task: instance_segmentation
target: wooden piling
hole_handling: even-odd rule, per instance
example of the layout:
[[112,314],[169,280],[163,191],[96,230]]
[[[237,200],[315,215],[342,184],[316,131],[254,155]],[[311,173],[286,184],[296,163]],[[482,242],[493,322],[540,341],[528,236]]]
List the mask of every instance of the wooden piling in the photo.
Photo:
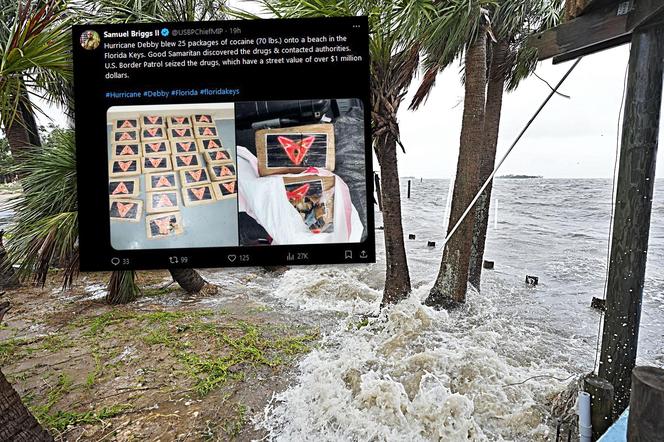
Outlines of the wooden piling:
[[613,387],[607,380],[600,378],[594,374],[590,374],[584,378],[584,391],[588,392],[591,396],[591,418],[593,434],[593,440],[596,440],[607,431],[613,421],[612,417],[613,399],[614,391]]
[[658,141],[664,68],[664,28],[660,25],[633,32],[630,55],[628,79],[615,205],[606,301],[606,311],[603,329],[599,376],[612,384],[615,390],[612,418],[617,419],[630,402],[630,377],[636,362],[642,299],[645,275]]
[[409,178],[408,182],[407,197],[409,200],[411,196],[411,181]]
[[664,436],[664,369],[644,366],[635,368],[632,373],[630,408],[628,420],[627,440],[631,442],[660,442]]

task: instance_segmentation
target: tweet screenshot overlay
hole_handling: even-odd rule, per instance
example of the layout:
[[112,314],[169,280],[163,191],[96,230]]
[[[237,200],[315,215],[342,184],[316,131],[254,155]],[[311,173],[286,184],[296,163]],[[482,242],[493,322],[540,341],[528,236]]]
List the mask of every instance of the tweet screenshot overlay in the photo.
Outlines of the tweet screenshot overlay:
[[275,20],[75,26],[73,32],[75,115],[77,154],[81,271],[178,267],[207,267],[375,262],[373,206],[368,40],[366,17],[327,19]]

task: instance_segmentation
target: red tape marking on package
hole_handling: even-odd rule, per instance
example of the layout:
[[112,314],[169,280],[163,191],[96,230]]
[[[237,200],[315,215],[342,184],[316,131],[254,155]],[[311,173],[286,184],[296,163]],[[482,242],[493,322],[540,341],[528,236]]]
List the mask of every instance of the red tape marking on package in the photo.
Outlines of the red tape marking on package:
[[315,141],[315,136],[310,136],[305,138],[299,143],[287,137],[282,136],[278,136],[278,141],[281,145],[285,151],[291,161],[296,165],[300,165],[314,141]]

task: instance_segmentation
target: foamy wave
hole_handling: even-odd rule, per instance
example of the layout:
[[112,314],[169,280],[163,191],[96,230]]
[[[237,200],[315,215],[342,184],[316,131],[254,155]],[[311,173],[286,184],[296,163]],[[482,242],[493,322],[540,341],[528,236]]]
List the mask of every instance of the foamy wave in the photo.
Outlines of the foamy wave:
[[366,282],[362,281],[363,271],[356,268],[337,266],[330,267],[300,268],[290,269],[280,278],[271,295],[287,305],[301,310],[314,311],[331,311],[358,314],[366,314],[377,311],[380,303],[381,292],[369,286]]
[[[449,315],[423,306],[420,300],[426,293],[419,289],[410,299],[384,310],[378,318],[358,330],[345,324],[323,339],[322,345],[301,361],[296,385],[275,396],[258,425],[268,430],[270,439],[278,441],[335,441],[339,440],[418,441],[546,440],[551,430],[545,424],[547,412],[542,405],[551,393],[562,388],[562,384],[552,379],[513,385],[531,376],[546,374],[564,377],[568,373],[560,367],[539,366],[534,360],[524,366],[524,360],[512,356],[537,344],[538,339],[529,340],[502,318],[497,318],[491,300],[484,297],[472,296],[466,309]],[[338,304],[338,298],[331,299],[328,291],[327,303]]]

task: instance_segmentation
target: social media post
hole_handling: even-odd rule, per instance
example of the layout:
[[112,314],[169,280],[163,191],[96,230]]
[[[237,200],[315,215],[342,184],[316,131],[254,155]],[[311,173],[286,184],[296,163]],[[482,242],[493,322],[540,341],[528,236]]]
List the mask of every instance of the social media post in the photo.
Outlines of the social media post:
[[238,143],[238,167],[241,178],[239,184],[240,206],[240,245],[356,243],[366,238],[367,215],[366,211],[367,191],[365,171],[366,163],[364,103],[359,98],[241,102],[235,105],[236,136]]
[[76,26],[74,30],[75,113],[78,173],[81,270],[142,269],[184,266],[213,267],[261,265],[371,262],[375,259],[373,217],[373,177],[370,134],[367,19],[354,17],[346,19],[276,20]]

